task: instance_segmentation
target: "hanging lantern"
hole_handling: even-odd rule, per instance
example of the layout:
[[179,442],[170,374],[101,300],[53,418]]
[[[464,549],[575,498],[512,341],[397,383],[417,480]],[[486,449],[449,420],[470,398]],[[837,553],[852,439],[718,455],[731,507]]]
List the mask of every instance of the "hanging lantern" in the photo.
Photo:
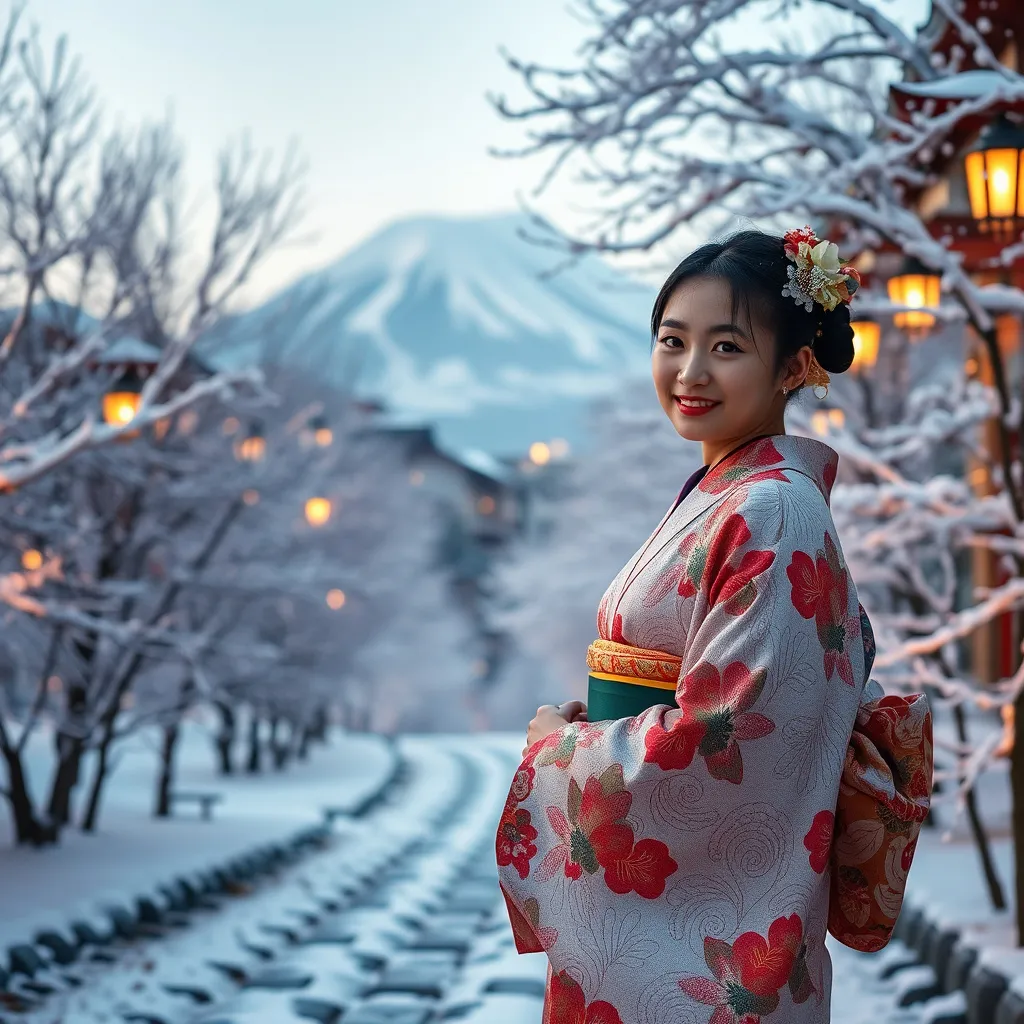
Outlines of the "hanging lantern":
[[309,428],[312,434],[312,438],[315,444],[320,447],[327,447],[333,442],[333,433],[326,418],[323,415],[313,416],[309,422]]
[[872,369],[876,363],[879,349],[881,330],[880,324],[871,320],[862,319],[851,323],[854,335],[854,358],[850,368],[855,374]]
[[238,441],[235,446],[236,457],[239,461],[250,462],[257,462],[263,460],[266,449],[266,443],[261,424],[254,422],[245,437]]
[[114,384],[109,392],[104,394],[102,404],[102,413],[104,421],[108,426],[120,427],[129,424],[138,414],[142,399],[143,381],[135,367],[129,367]]
[[888,280],[888,296],[894,304],[909,308],[894,315],[894,321],[897,327],[915,333],[924,333],[935,324],[935,316],[926,309],[939,306],[941,287],[941,278],[918,261],[907,258],[902,273]]
[[307,521],[311,526],[320,527],[329,521],[332,511],[332,504],[329,498],[323,497],[310,497],[305,504],[305,516]]
[[981,231],[1013,231],[1015,218],[1024,216],[1024,177],[1021,173],[1024,154],[1024,129],[1002,115],[982,133],[977,143],[965,156],[965,170],[972,217],[977,221]]

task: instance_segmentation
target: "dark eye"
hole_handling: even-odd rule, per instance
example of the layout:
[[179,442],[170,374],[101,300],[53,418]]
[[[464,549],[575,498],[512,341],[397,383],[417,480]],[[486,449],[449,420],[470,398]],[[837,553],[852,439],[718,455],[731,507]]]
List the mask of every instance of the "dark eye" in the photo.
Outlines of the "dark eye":
[[740,352],[742,351],[733,341],[722,341],[717,343],[716,348],[719,346],[727,346],[722,350],[728,353]]
[[672,336],[666,336],[660,339],[661,343],[667,347],[672,348],[680,347],[683,343],[678,337]]

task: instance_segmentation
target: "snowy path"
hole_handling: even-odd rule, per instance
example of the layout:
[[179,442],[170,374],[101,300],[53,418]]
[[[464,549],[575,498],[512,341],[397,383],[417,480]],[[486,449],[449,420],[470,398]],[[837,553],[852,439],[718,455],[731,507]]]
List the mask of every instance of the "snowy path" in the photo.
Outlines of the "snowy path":
[[[441,1020],[468,1024],[540,1024],[546,958],[517,956],[495,883],[492,837],[514,759],[509,742],[498,737],[468,744],[412,738],[401,741],[407,768],[402,783],[366,819],[340,822],[331,845],[239,898],[225,897],[215,909],[190,913],[186,928],[169,927],[163,936],[114,949],[114,963],[77,965],[36,977],[35,982],[58,987],[27,1014],[0,1018],[3,1024],[74,1024],[287,1024],[313,1020],[328,1024],[426,1024]],[[837,1024],[923,1024],[921,1008],[897,1010],[898,992],[909,982],[921,982],[917,967],[880,981],[879,973],[900,949],[869,958],[834,945],[833,1021]],[[72,973],[82,984],[73,990],[59,979]]]
[[[224,778],[214,774],[208,733],[199,723],[189,722],[182,737],[177,782],[180,789],[218,792],[222,797],[211,822],[202,822],[194,809],[183,810],[173,819],[156,821],[150,815],[157,752],[155,741],[145,730],[125,742],[105,798],[99,833],[90,836],[69,828],[58,847],[41,850],[14,847],[7,816],[0,816],[0,948],[26,939],[40,927],[62,920],[79,906],[92,910],[98,902],[124,901],[126,896],[144,892],[178,874],[205,869],[319,820],[322,805],[354,805],[376,790],[391,768],[391,756],[378,736],[336,733],[328,747],[316,747],[307,762],[291,764],[286,772]],[[47,736],[41,732],[28,751],[29,770],[38,790],[45,782]],[[82,776],[89,778],[88,762]]]

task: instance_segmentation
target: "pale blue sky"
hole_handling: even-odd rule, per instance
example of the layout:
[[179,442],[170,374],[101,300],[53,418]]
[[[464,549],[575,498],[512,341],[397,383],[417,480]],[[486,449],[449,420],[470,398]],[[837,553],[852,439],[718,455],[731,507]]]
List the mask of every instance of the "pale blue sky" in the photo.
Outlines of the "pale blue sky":
[[[130,122],[162,116],[169,108],[187,147],[189,180],[197,185],[213,172],[215,151],[223,140],[248,127],[256,144],[281,150],[295,135],[309,163],[309,227],[319,235],[311,244],[280,254],[257,282],[262,293],[310,267],[324,264],[394,218],[420,212],[473,213],[513,209],[516,191],[529,191],[537,182],[542,166],[539,161],[497,160],[486,154],[489,146],[513,145],[524,139],[524,126],[503,122],[484,99],[487,89],[515,94],[522,88],[498,55],[499,43],[525,59],[565,63],[584,37],[584,30],[562,0],[127,0],[29,0],[26,16],[39,25],[47,41],[64,31],[111,116]],[[573,198],[566,183],[551,194],[552,206],[566,210]],[[922,10],[922,0],[894,0],[889,9]]]

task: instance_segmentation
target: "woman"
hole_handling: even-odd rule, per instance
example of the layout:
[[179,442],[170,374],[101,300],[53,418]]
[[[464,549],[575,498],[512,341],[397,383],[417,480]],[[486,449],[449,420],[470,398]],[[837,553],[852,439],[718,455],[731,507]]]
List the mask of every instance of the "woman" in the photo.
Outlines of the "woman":
[[[590,650],[592,706],[600,683],[601,716],[577,702],[537,710],[496,838],[500,876],[520,952],[545,950],[551,962],[544,1024],[735,1024],[828,1022],[831,975],[825,928],[858,948],[877,949],[889,938],[930,788],[930,721],[924,701],[889,698],[861,707],[873,649],[870,628],[846,569],[827,503],[839,458],[820,441],[785,435],[784,406],[805,387],[827,392],[828,374],[847,370],[854,355],[848,303],[859,282],[855,269],[840,265],[836,248],[807,229],[778,238],[750,231],[699,248],[673,271],[657,297],[652,318],[654,383],[661,405],[680,435],[702,443],[704,467],[690,478],[656,530],[610,585],[597,612],[600,639]],[[883,749],[899,743],[909,779],[892,780]],[[838,808],[842,776],[844,800],[867,799],[868,811]]]

